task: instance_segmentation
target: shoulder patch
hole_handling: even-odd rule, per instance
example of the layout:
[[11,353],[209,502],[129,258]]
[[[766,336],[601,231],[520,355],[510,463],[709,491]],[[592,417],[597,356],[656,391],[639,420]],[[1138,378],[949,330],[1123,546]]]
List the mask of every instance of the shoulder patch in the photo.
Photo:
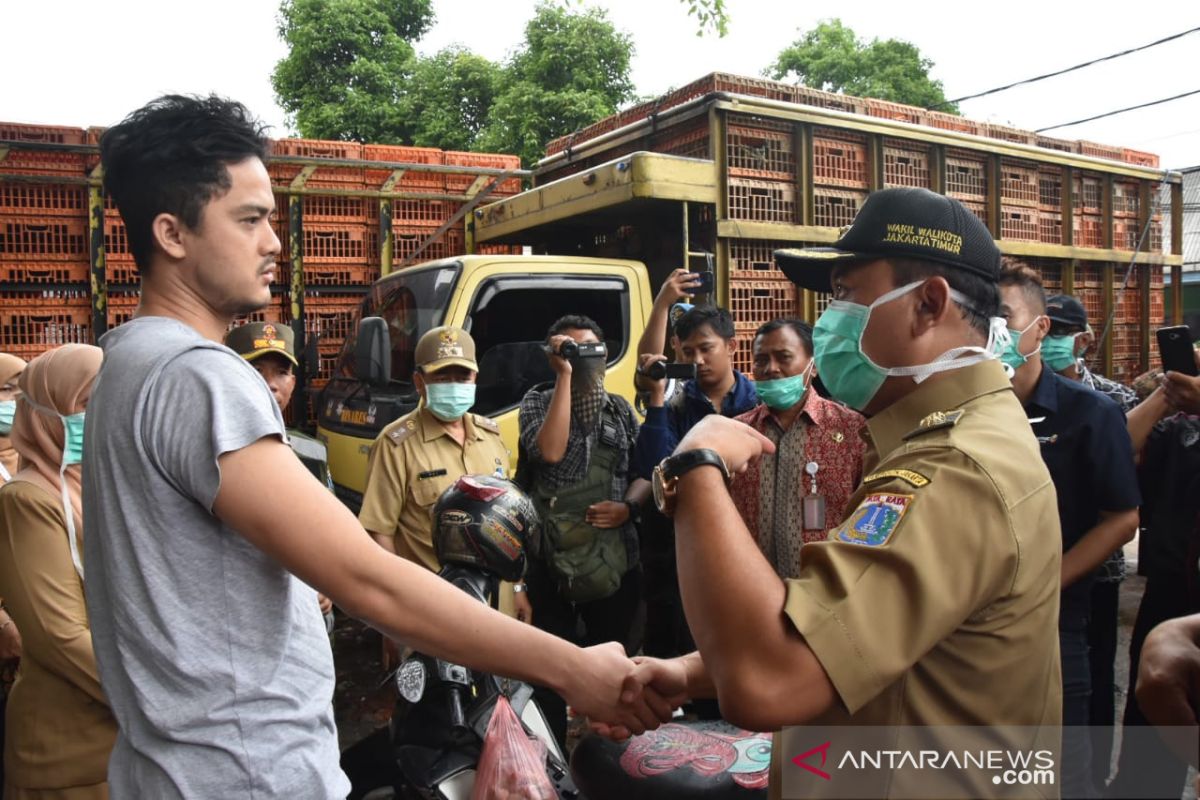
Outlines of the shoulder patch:
[[411,436],[417,430],[417,425],[415,419],[409,419],[396,426],[396,428],[387,434],[387,438],[391,440],[394,444],[399,444]]
[[498,423],[491,419],[490,418],[475,414],[473,418],[477,426],[492,433],[499,433],[500,429]]
[[836,540],[852,544],[873,547],[881,546],[886,543],[899,525],[914,497],[909,495],[884,493],[868,494],[838,530],[835,536]]
[[951,411],[939,411],[928,415],[919,422],[918,427],[903,436],[905,441],[936,430],[955,427],[966,412],[962,409],[956,409]]
[[878,481],[892,479],[898,479],[907,483],[916,488],[922,488],[930,483],[930,479],[918,472],[912,470],[902,469],[891,469],[870,474],[863,478],[862,483],[867,484]]

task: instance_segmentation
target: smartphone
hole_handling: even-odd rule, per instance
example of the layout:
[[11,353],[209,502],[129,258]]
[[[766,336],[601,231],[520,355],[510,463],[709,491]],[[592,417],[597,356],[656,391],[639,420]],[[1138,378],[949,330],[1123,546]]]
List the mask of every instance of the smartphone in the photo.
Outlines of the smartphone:
[[691,290],[696,294],[712,294],[714,287],[714,273],[711,271],[704,271],[699,273],[695,283],[699,284]]
[[1198,374],[1189,328],[1185,325],[1160,328],[1156,331],[1156,335],[1164,371],[1175,371],[1195,378]]

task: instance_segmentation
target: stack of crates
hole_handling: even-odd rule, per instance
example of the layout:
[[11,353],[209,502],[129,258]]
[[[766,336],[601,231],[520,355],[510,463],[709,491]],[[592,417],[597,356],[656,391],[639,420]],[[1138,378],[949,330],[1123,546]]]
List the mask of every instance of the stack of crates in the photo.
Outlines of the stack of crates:
[[963,150],[947,149],[945,161],[945,194],[961,201],[963,205],[988,225],[987,204],[988,187],[986,161],[982,153]]
[[1039,220],[1040,186],[1039,170],[1036,164],[1005,158],[1000,161],[999,175],[1001,207],[999,239],[1018,241],[1038,241],[1040,234]]
[[1038,184],[1038,202],[1037,206],[1038,222],[1038,241],[1050,244],[1061,245],[1065,243],[1063,230],[1062,207],[1063,171],[1061,167],[1042,163],[1038,168],[1037,176]]
[[849,225],[866,198],[870,183],[870,169],[865,135],[851,131],[816,126],[813,130],[813,169],[812,178],[814,202],[813,224],[817,226],[839,228]]
[[1104,189],[1103,179],[1099,174],[1083,173],[1075,175],[1073,191],[1073,244],[1079,247],[1100,248],[1104,247],[1104,239],[1102,209],[1102,197]]

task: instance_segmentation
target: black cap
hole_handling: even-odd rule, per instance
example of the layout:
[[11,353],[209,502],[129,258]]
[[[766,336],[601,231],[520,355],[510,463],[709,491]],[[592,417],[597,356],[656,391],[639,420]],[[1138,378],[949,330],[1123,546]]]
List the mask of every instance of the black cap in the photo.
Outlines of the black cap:
[[1085,307],[1075,298],[1069,295],[1059,294],[1048,297],[1046,301],[1046,313],[1052,322],[1081,329],[1085,329],[1089,325]]
[[825,292],[831,291],[831,273],[835,267],[849,263],[886,258],[911,258],[937,262],[968,271],[990,281],[997,281],[1000,271],[1000,253],[988,229],[978,217],[956,200],[920,188],[893,188],[871,193],[850,225],[832,247],[777,250],[775,256],[778,266],[792,281],[804,288]]

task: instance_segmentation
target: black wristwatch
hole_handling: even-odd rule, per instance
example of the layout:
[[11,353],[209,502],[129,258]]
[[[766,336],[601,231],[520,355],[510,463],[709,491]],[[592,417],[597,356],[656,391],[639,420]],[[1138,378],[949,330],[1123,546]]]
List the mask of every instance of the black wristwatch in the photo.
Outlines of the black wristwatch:
[[641,525],[642,520],[641,507],[640,503],[630,500],[625,500],[624,502],[628,509],[628,522],[636,527]]
[[696,449],[686,451],[667,457],[653,470],[652,487],[655,504],[659,511],[666,516],[672,516],[675,506],[678,479],[685,473],[700,466],[714,466],[720,470],[727,484],[730,479],[730,473],[723,459],[716,451],[709,449]]

